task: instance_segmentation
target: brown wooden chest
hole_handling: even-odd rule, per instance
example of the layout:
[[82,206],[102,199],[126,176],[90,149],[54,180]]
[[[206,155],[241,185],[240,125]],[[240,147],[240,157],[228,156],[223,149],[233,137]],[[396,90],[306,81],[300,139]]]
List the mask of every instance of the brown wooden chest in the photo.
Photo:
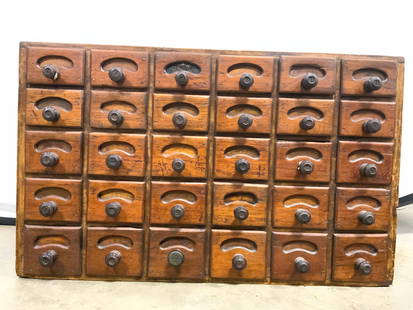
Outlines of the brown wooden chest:
[[22,43],[20,50],[19,127],[16,273],[21,277],[73,279],[197,281],[383,286],[391,284],[393,276],[398,186],[404,63],[402,58],[347,55],[203,50],[36,43]]

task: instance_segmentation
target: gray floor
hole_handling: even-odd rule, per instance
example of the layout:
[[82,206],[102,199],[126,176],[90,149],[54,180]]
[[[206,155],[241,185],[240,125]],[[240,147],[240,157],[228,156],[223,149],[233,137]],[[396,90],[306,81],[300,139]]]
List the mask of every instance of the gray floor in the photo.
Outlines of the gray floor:
[[77,281],[19,279],[14,272],[14,227],[0,226],[0,265],[2,269],[0,276],[0,309],[28,309],[32,310],[65,309],[110,309],[114,310],[139,309],[195,309],[305,309],[413,309],[413,205],[399,211],[399,222],[396,259],[396,270],[394,284],[387,288],[312,287],[298,286],[205,284],[113,282]]

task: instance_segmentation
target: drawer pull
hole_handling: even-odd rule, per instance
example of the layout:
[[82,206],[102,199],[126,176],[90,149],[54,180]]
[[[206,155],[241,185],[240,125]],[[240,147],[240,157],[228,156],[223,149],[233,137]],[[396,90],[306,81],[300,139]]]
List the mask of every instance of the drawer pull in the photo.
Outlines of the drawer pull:
[[40,214],[45,217],[50,217],[54,215],[56,213],[57,209],[57,204],[53,201],[48,201],[40,204],[39,209]]
[[366,92],[370,92],[378,90],[382,87],[383,82],[381,78],[377,76],[371,76],[373,77],[369,77],[364,83],[364,88]]
[[119,84],[123,82],[125,78],[125,75],[122,69],[123,68],[117,67],[112,67],[108,72],[109,78],[113,81]]
[[312,162],[305,160],[301,161],[300,161],[298,165],[298,171],[302,174],[306,175],[307,174],[311,174],[313,171],[314,166]]
[[241,270],[245,269],[247,265],[247,261],[245,257],[241,254],[237,254],[233,256],[232,261],[232,267],[237,270]]
[[315,87],[318,83],[318,79],[316,75],[312,73],[307,73],[303,78],[301,82],[301,85],[303,89],[308,90]]
[[181,113],[175,113],[172,119],[174,126],[181,129],[185,127],[187,122],[186,117]]
[[379,131],[381,128],[381,123],[379,119],[370,119],[363,123],[363,131],[367,134],[375,133]]
[[45,267],[49,267],[53,265],[57,259],[57,255],[56,251],[52,250],[48,250],[40,255],[39,258],[39,262],[41,266]]
[[311,220],[311,213],[307,210],[302,209],[298,209],[295,213],[295,217],[298,222],[302,224],[306,224],[310,222]]
[[113,202],[106,204],[105,209],[105,213],[106,211],[107,216],[112,217],[116,217],[120,214],[121,210],[121,204],[118,202]]
[[296,271],[300,272],[301,273],[307,273],[310,269],[310,264],[307,260],[302,257],[297,257],[295,260],[295,267]]
[[241,75],[240,79],[239,84],[241,88],[246,89],[250,88],[253,84],[254,83],[254,79],[252,75],[248,73],[245,73]]
[[377,166],[374,164],[369,164],[365,163],[360,166],[360,172],[362,176],[368,177],[372,177],[376,176],[377,172]]
[[122,256],[120,252],[116,250],[113,250],[105,256],[105,261],[106,265],[110,267],[114,267],[119,264]]
[[108,114],[108,118],[109,122],[116,126],[120,126],[123,123],[124,119],[124,118],[121,112],[117,110],[110,110]]
[[249,115],[245,114],[241,114],[238,120],[238,124],[240,128],[245,129],[249,128],[253,123],[253,119]]
[[182,218],[183,217],[185,213],[185,209],[183,205],[177,204],[171,208],[171,215],[174,219],[178,220]]
[[183,171],[185,168],[185,162],[183,160],[178,158],[179,159],[174,159],[172,162],[172,166],[173,170],[179,173]]
[[178,250],[174,250],[168,253],[168,264],[174,267],[178,267],[182,265],[184,261],[184,255],[182,251]]
[[371,225],[375,223],[375,217],[373,213],[368,211],[362,211],[358,214],[358,218],[361,223],[365,225]]
[[315,124],[315,119],[313,117],[307,116],[300,121],[300,128],[304,130],[309,130],[313,128],[314,128]]
[[250,164],[249,164],[248,160],[244,159],[240,158],[242,159],[237,160],[235,164],[236,171],[242,174],[244,174],[248,172],[250,168]]
[[241,206],[234,208],[234,214],[235,218],[241,221],[248,219],[249,213],[248,209],[242,206]]
[[52,152],[45,152],[41,154],[41,156],[40,161],[43,166],[48,167],[52,167],[57,165],[59,160],[59,158],[57,154]]
[[175,81],[176,79],[177,84],[183,87],[188,83],[188,76],[186,72],[177,72],[175,76]]
[[42,74],[46,77],[52,80],[57,80],[59,76],[59,72],[57,68],[55,66],[48,64],[50,65],[44,65],[46,66],[42,67]]
[[45,120],[51,122],[55,122],[59,120],[60,116],[60,115],[59,111],[52,107],[45,107],[43,110],[42,115]]
[[116,154],[112,154],[108,156],[107,156],[106,160],[106,164],[108,168],[115,169],[119,169],[122,164],[122,160],[120,156]]
[[355,267],[358,272],[363,275],[367,275],[371,274],[372,270],[372,266],[371,266],[370,262],[369,262],[363,258],[358,258],[355,263]]

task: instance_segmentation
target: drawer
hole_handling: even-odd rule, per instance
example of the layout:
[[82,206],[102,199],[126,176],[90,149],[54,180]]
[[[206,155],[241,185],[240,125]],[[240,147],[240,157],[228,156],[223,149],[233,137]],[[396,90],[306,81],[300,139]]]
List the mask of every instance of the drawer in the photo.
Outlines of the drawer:
[[273,89],[274,81],[273,82],[274,62],[274,57],[234,56],[224,55],[218,57],[217,88],[218,92],[223,92],[227,91],[232,92],[271,93]]
[[375,282],[382,282],[387,280],[387,264],[388,238],[388,234],[334,234],[333,281],[365,282],[368,283]]
[[122,50],[101,50],[95,49],[91,51],[91,82],[92,86],[105,86],[121,88],[121,87],[136,88],[143,88],[148,86],[149,60],[149,55],[145,52],[141,52]]
[[278,102],[278,117],[276,134],[293,135],[303,135],[326,136],[331,136],[333,127],[334,101],[332,100],[320,99],[280,98]]
[[217,132],[227,132],[250,133],[256,133],[271,134],[271,122],[272,102],[271,98],[232,97],[224,97],[218,97],[217,108],[217,113],[216,128]]
[[87,234],[86,267],[86,274],[92,276],[140,276],[142,272],[143,242],[143,229],[129,228],[92,227],[87,227]]
[[26,151],[25,160],[26,172],[33,173],[58,174],[80,174],[82,165],[82,132],[32,131],[26,131]]
[[208,131],[209,116],[209,96],[172,94],[154,94],[153,101],[153,130],[193,131],[206,132]]
[[64,180],[36,178],[26,178],[25,185],[25,212],[24,214],[25,220],[29,220],[61,222],[80,222],[81,218],[82,198],[82,184],[81,180],[69,179]]
[[336,87],[336,58],[330,58],[307,57],[297,56],[283,56],[281,59],[281,67],[279,92],[283,93],[328,94],[334,94]]
[[90,180],[88,186],[88,195],[87,222],[115,223],[132,223],[134,224],[143,222],[143,216],[145,185],[141,182],[133,182],[129,181],[125,182],[119,181],[102,181]]
[[152,158],[152,176],[177,177],[184,177],[205,178],[207,167],[206,161],[207,141],[207,137],[183,136],[157,135],[153,135]]
[[81,227],[66,227],[44,226],[25,225],[23,233],[24,242],[23,271],[24,275],[29,276],[77,276],[81,275]]
[[134,134],[116,133],[111,134],[107,133],[91,133],[89,137],[89,174],[104,175],[129,176],[143,176],[145,171],[145,135]]
[[279,232],[272,232],[272,255],[271,278],[275,280],[298,281],[325,281],[326,277],[327,257],[327,233],[301,233]]
[[352,188],[338,187],[336,193],[336,204],[335,227],[338,230],[369,230],[373,231],[378,230],[384,231],[388,229],[390,218],[390,191],[385,189],[361,188]]
[[273,210],[272,208],[273,224],[274,227],[304,229],[326,229],[328,220],[329,196],[329,188],[327,187],[290,186],[280,186],[274,186],[273,197]]
[[206,54],[179,52],[157,52],[155,55],[155,88],[160,89],[196,90],[201,91],[209,91],[210,85],[211,63],[211,55]]
[[152,182],[151,197],[151,210],[150,223],[155,224],[186,224],[201,225],[205,224],[205,216],[206,192],[207,190],[206,183],[194,183],[172,182]]
[[196,279],[200,280],[204,278],[205,272],[205,229],[165,228],[150,228],[150,237],[148,271],[148,277],[153,278],[176,279]]
[[27,89],[26,110],[26,124],[34,126],[45,126],[68,127],[82,127],[83,112],[83,91],[77,90],[66,90],[32,89]]
[[90,111],[90,125],[94,128],[106,128],[129,129],[146,129],[147,101],[147,97],[146,93],[132,92],[104,91],[92,91]]
[[337,178],[337,183],[360,183],[383,184],[390,184],[392,173],[393,143],[381,142],[340,141],[338,149]]
[[276,145],[275,179],[278,180],[299,181],[312,182],[329,182],[330,178],[331,152],[332,142],[304,142],[282,141],[278,141]]
[[216,137],[215,140],[216,145],[215,152],[215,178],[248,179],[259,179],[264,180],[268,178],[269,141],[269,139],[242,138],[220,137]]
[[372,96],[396,96],[397,64],[398,63],[390,61],[368,60],[342,60],[342,87],[341,92],[345,95]]
[[84,72],[85,52],[83,49],[73,48],[62,48],[40,47],[29,47],[27,54],[27,83],[33,84],[58,85],[70,85],[81,86],[84,82]]
[[266,221],[267,200],[268,194],[268,186],[264,185],[239,183],[224,183],[214,182],[213,215],[213,225],[232,226],[266,226]]
[[262,231],[254,231],[216,230],[212,230],[211,251],[211,278],[238,279],[246,279],[264,280],[266,273],[266,233]]
[[394,102],[383,102],[361,101],[344,101],[341,102],[340,110],[340,135],[347,136],[374,137],[392,138],[394,135],[395,120],[396,106]]

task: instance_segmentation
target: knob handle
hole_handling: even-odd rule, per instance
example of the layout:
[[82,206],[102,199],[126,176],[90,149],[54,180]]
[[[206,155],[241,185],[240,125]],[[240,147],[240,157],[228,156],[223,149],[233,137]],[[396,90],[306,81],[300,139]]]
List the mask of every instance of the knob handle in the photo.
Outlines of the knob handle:
[[366,92],[370,92],[378,90],[382,87],[383,83],[383,82],[380,77],[375,76],[371,76],[373,77],[369,77],[364,83],[364,88]]
[[122,163],[122,157],[116,154],[110,154],[112,155],[108,155],[106,159],[106,164],[108,168],[115,169],[115,170],[121,167]]
[[120,214],[122,206],[121,205],[119,202],[111,202],[105,205],[105,211],[107,215],[107,216],[112,217],[116,217]]
[[302,224],[306,224],[310,222],[311,220],[311,214],[308,210],[302,209],[298,209],[295,213],[295,217],[298,222]]
[[172,123],[173,121],[174,126],[180,129],[184,128],[186,126],[187,120],[185,116],[181,113],[175,113],[172,118]]
[[249,164],[248,160],[244,159],[240,158],[242,159],[237,160],[235,164],[236,171],[241,174],[244,174],[248,172],[250,168],[250,164]]
[[114,82],[119,84],[123,82],[125,78],[125,75],[122,68],[120,67],[114,67],[110,69],[108,73],[110,79]]
[[318,79],[316,75],[312,73],[307,73],[303,78],[301,82],[301,84],[302,88],[306,90],[311,90],[309,89],[316,87],[318,83]]
[[315,127],[315,122],[316,122],[314,118],[310,116],[305,116],[300,122],[300,128],[304,130],[309,130]]
[[189,79],[187,73],[182,71],[177,73],[176,72],[175,79],[178,85],[183,87],[187,84]]
[[182,218],[183,217],[185,213],[185,209],[183,205],[179,204],[177,204],[171,208],[171,215],[174,219],[178,220]]
[[39,262],[41,266],[45,267],[49,267],[53,265],[57,259],[57,254],[55,250],[48,250],[40,255],[39,258]]
[[313,172],[314,166],[312,162],[305,160],[301,161],[300,161],[298,165],[298,170],[301,174],[305,175],[310,174]]
[[362,211],[358,213],[358,218],[361,223],[365,225],[371,225],[375,223],[375,217],[373,213],[369,211]]
[[375,164],[371,164],[365,163],[360,166],[360,172],[362,176],[368,177],[372,177],[376,176],[378,170],[376,165]]
[[122,256],[120,252],[116,250],[113,250],[105,256],[105,261],[106,265],[110,267],[114,267],[120,263],[121,259]]
[[169,265],[173,266],[174,267],[178,267],[182,265],[184,261],[185,258],[183,252],[179,250],[174,250],[170,252],[169,252],[167,257]]
[[172,161],[172,167],[175,172],[180,173],[185,169],[185,164],[184,160],[177,158]]
[[112,124],[116,126],[120,126],[123,123],[124,119],[124,118],[121,112],[117,110],[110,110],[108,114],[108,121]]
[[59,72],[58,68],[53,65],[49,64],[42,67],[42,73],[45,77],[50,79],[53,80],[57,80],[59,76]]
[[248,219],[249,213],[248,209],[242,206],[239,206],[234,209],[234,214],[235,218],[241,221]]
[[367,134],[375,133],[379,131],[381,128],[381,123],[379,119],[370,119],[363,123],[363,128],[362,126],[363,131]]
[[372,266],[370,263],[370,262],[363,258],[358,258],[355,263],[355,267],[358,272],[363,275],[369,275],[372,271]]
[[240,128],[245,129],[249,128],[253,123],[253,120],[251,116],[246,114],[241,114],[238,120],[238,124]]
[[233,256],[232,261],[232,267],[237,270],[242,270],[246,268],[247,264],[247,259],[241,254],[237,254]]
[[254,83],[254,79],[252,75],[248,73],[243,73],[240,78],[239,83],[239,84],[241,88],[246,89],[250,88],[253,84]]
[[53,201],[49,201],[45,202],[42,202],[39,207],[39,211],[42,216],[46,217],[50,217],[54,215],[56,213],[57,209],[57,204]]
[[55,122],[59,120],[60,116],[60,112],[54,108],[52,107],[45,107],[42,112],[42,115],[45,120],[51,122]]
[[297,257],[295,260],[295,267],[296,271],[300,272],[301,273],[307,273],[310,269],[310,264],[305,258],[301,257]]
[[45,152],[41,154],[40,161],[43,166],[48,167],[53,167],[57,165],[59,161],[59,158],[57,154],[53,152]]

